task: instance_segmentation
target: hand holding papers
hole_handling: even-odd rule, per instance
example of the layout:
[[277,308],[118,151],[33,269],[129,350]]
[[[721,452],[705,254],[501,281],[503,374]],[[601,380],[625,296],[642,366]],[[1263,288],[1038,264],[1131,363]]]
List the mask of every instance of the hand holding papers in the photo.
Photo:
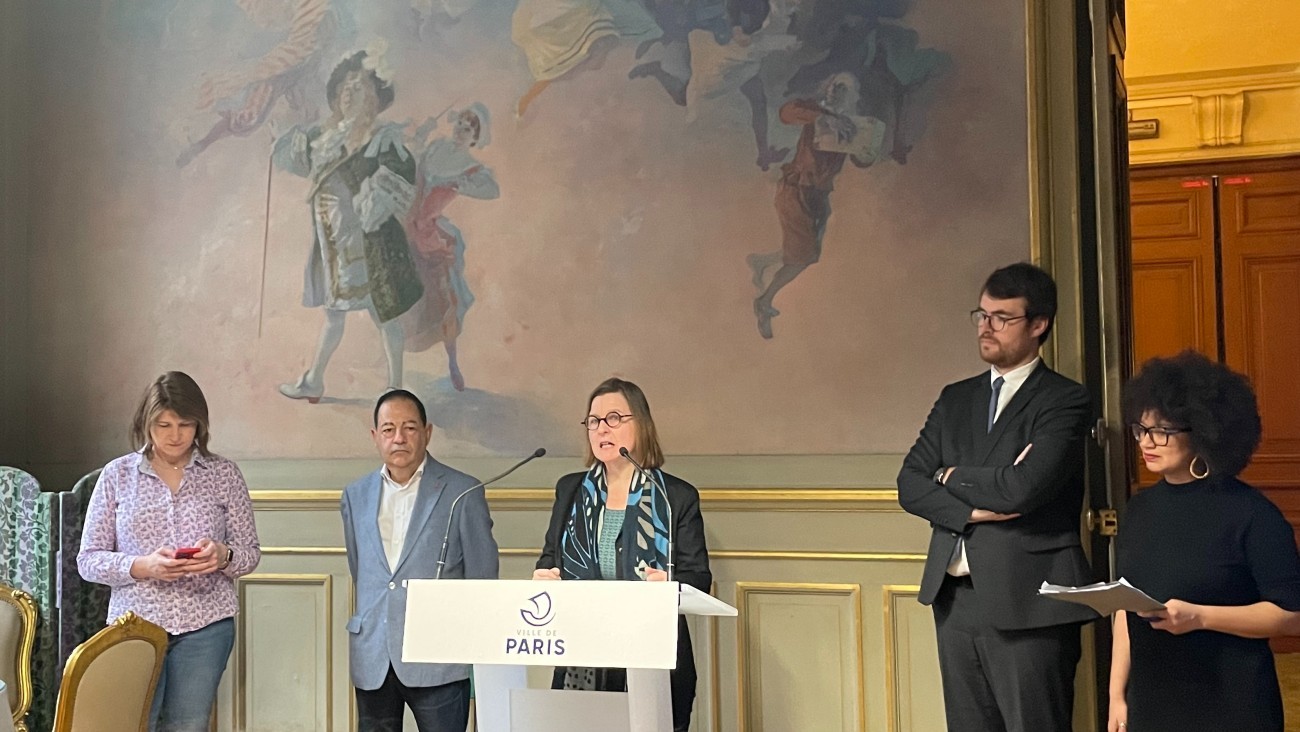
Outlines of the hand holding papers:
[[1104,615],[1110,615],[1120,610],[1135,612],[1151,612],[1164,609],[1164,605],[1151,598],[1147,594],[1128,583],[1123,577],[1116,582],[1098,583],[1081,587],[1069,587],[1050,584],[1044,581],[1039,590],[1039,596],[1085,605]]

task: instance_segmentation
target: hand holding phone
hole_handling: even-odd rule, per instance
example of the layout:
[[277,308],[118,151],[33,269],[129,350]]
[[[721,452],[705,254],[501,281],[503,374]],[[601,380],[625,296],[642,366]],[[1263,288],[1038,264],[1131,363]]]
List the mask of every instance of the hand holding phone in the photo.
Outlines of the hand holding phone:
[[177,559],[193,559],[202,549],[198,547],[181,547],[174,550],[174,557]]

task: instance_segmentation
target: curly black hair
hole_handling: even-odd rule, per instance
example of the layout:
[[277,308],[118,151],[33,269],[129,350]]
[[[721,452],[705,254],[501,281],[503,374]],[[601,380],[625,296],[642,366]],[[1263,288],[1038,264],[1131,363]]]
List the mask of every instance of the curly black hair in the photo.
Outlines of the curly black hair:
[[1154,358],[1145,363],[1138,374],[1126,384],[1123,394],[1123,411],[1127,422],[1138,422],[1145,412],[1154,412],[1175,427],[1189,430],[1190,447],[1208,466],[1212,474],[1236,476],[1247,466],[1260,441],[1261,423],[1255,394],[1246,377],[1189,349],[1170,358]]

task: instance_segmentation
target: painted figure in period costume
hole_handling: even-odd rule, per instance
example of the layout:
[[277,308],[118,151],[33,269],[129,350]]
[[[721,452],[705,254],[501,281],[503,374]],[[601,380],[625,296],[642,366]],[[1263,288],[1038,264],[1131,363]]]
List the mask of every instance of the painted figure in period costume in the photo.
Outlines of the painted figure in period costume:
[[[464,275],[465,240],[461,232],[444,214],[446,207],[459,196],[488,200],[497,198],[501,193],[492,171],[472,156],[471,149],[481,149],[490,142],[490,118],[486,106],[476,103],[463,110],[451,110],[448,115],[452,125],[451,135],[434,139],[420,155],[417,177],[418,195],[406,224],[412,250],[424,287],[424,297],[401,318],[406,334],[406,350],[419,353],[442,341],[447,354],[449,377],[455,390],[464,391],[465,383],[457,358],[456,339],[462,330],[464,317],[474,300]],[[421,131],[437,125],[434,118]]]
[[[774,203],[782,231],[782,248],[778,252],[748,255],[747,261],[753,273],[753,281],[760,293],[753,303],[760,335],[772,339],[771,319],[780,313],[771,305],[777,293],[820,257],[824,232],[831,212],[829,195],[847,157],[857,166],[865,168],[875,160],[869,156],[823,148],[836,146],[826,143],[827,138],[849,142],[867,133],[858,117],[859,89],[856,77],[848,73],[839,73],[827,78],[821,99],[801,99],[788,102],[779,109],[782,123],[803,126],[793,161],[784,164]],[[768,279],[768,272],[779,264],[779,269]]]
[[[707,6],[685,13],[660,10],[660,15],[682,21],[683,16],[699,25],[668,35],[666,29],[660,58],[640,64],[629,72],[629,78],[655,78],[675,102],[687,108],[687,122],[695,120],[702,102],[739,91],[749,103],[751,122],[757,153],[756,164],[765,172],[772,164],[783,162],[790,148],[777,149],[768,143],[768,98],[763,76],[759,74],[766,58],[774,53],[787,52],[796,45],[795,37],[786,33],[791,19],[789,5],[783,0],[728,0],[724,6],[719,2],[715,12],[706,12]],[[716,27],[720,22],[723,32]]]
[[198,109],[215,111],[219,117],[204,137],[192,143],[178,156],[177,167],[184,167],[215,142],[229,136],[245,137],[262,126],[279,100],[283,100],[299,121],[308,121],[318,113],[308,95],[312,80],[323,73],[322,61],[339,37],[344,23],[330,0],[236,0],[240,7],[254,23],[265,29],[284,29],[284,35],[274,48],[262,55],[249,70],[205,76],[200,87]]
[[907,12],[909,3],[898,0],[879,0],[843,6],[839,3],[820,0],[798,11],[790,29],[799,40],[799,68],[789,78],[785,91],[786,95],[802,96],[814,93],[825,78],[837,72],[850,72],[858,80],[862,104],[860,112],[886,122],[884,144],[893,160],[905,164],[912,145],[924,130],[924,118],[930,81],[944,73],[951,64],[950,56],[938,50],[919,47],[919,33],[897,23]]
[[583,68],[599,68],[608,53],[622,38],[645,44],[661,36],[663,32],[639,0],[520,0],[512,17],[511,38],[526,56],[535,84],[517,101],[516,114],[522,118],[531,102],[553,82]]
[[342,336],[348,311],[367,311],[380,330],[388,368],[388,387],[402,386],[404,334],[398,318],[419,300],[423,292],[401,221],[409,210],[415,194],[416,161],[404,145],[401,124],[379,122],[378,115],[392,103],[395,90],[380,72],[375,58],[362,51],[349,56],[335,68],[326,87],[331,116],[312,129],[293,128],[276,142],[273,158],[278,167],[314,182],[309,199],[315,237],[306,264],[303,305],[324,308],[325,321],[312,364],[296,383],[282,384],[279,391],[287,397],[317,402],[324,393],[324,371]]

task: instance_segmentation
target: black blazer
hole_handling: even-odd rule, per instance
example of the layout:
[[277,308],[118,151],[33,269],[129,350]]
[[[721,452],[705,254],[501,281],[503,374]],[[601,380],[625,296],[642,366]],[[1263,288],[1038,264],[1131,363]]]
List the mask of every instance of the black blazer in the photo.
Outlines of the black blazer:
[[[663,480],[673,518],[674,572],[673,579],[706,593],[710,593],[712,581],[698,491],[693,485],[664,472]],[[679,618],[677,668],[669,674],[675,728],[682,729],[689,720],[695,695],[696,673],[690,636],[684,616]],[[556,497],[541,556],[535,565],[537,569],[561,568],[560,540],[564,524],[572,508],[585,473],[574,473],[561,477],[556,486]],[[626,684],[622,670],[611,670],[601,688],[620,689]],[[553,686],[559,689],[563,682],[564,668],[556,670]],[[618,564],[618,579],[622,579],[630,570],[621,560]],[[619,541],[620,560],[623,542]]]
[[[1096,614],[1085,607],[1038,597],[1037,590],[1043,581],[1076,586],[1092,580],[1081,545],[1080,522],[1084,491],[1084,442],[1090,411],[1087,389],[1040,363],[1006,406],[990,432],[986,432],[991,385],[989,372],[944,387],[898,476],[899,502],[905,510],[930,521],[933,530],[918,600],[930,605],[937,595],[958,537],[964,535],[974,591],[983,625],[1005,630],[1034,628],[1095,619]],[[998,522],[969,523],[973,508],[1021,514],[1019,518]],[[932,476],[941,467],[955,468],[944,486],[935,482]],[[1029,451],[1018,465],[1014,461],[1031,443]]]

